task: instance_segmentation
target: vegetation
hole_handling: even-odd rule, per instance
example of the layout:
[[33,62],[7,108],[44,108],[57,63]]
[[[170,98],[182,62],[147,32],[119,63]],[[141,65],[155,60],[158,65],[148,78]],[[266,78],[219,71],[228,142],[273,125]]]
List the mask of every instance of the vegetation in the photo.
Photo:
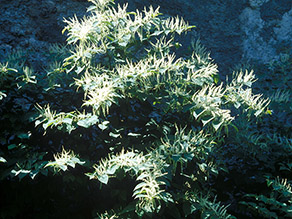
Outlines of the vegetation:
[[[157,9],[150,7],[141,12],[127,12],[127,5],[115,5],[113,0],[90,0],[93,4],[88,9],[90,15],[81,19],[74,17],[65,21],[67,25],[64,30],[68,35],[68,46],[52,45],[48,53],[52,60],[43,72],[36,73],[26,65],[25,54],[18,51],[7,58],[7,63],[0,64],[0,141],[1,197],[1,218],[55,218],[67,217],[86,218],[291,218],[292,205],[291,176],[292,158],[290,81],[285,74],[292,62],[287,59],[284,64],[275,63],[270,68],[271,74],[259,77],[264,80],[255,89],[266,93],[256,94],[253,88],[256,78],[254,71],[242,69],[234,72],[233,77],[220,82],[216,65],[199,41],[194,41],[187,45],[181,45],[179,40],[193,28],[181,18],[164,17]],[[285,87],[266,90],[265,83],[277,72],[285,81]],[[276,66],[286,64],[282,69]]]

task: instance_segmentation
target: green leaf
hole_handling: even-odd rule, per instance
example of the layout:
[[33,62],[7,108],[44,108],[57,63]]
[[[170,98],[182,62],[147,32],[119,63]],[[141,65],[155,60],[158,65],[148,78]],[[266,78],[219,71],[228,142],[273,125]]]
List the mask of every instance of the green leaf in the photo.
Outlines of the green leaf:
[[141,180],[147,177],[148,175],[148,173],[146,172],[142,172],[137,178],[136,180],[139,181],[137,180]]
[[[134,199],[141,198],[146,198],[149,196],[147,194],[143,194],[139,193],[140,194],[136,194],[134,198]],[[137,189],[137,191],[138,191],[138,190]]]
[[156,30],[155,32],[150,35],[153,36],[158,36],[164,32],[165,31],[160,31]]
[[35,177],[39,172],[39,170],[33,170],[35,171],[31,171],[29,175],[31,178],[32,179],[36,178]]
[[195,111],[194,109],[193,116],[196,118],[194,119],[198,119],[205,111],[205,109],[196,109]]
[[48,169],[42,169],[41,172],[42,175],[47,176],[48,176]]
[[183,45],[179,43],[177,41],[175,44],[175,48],[178,49]]
[[257,110],[254,114],[257,118],[263,111],[263,109],[259,109],[261,110]]
[[80,127],[88,128],[93,125],[97,123],[98,121],[98,117],[95,115],[88,117],[82,120],[79,120],[77,123],[77,125],[82,126]]
[[135,33],[139,28],[139,26],[130,26],[129,28],[132,33]]
[[69,118],[65,118],[62,120],[63,123],[70,124],[71,126],[73,119]]
[[8,150],[11,150],[17,147],[17,145],[15,144],[11,144],[9,145],[8,146]]
[[116,170],[120,167],[117,165],[113,165],[113,166],[107,169],[106,172],[107,174],[111,175],[115,174]]
[[92,58],[92,54],[89,52],[85,52],[84,55],[84,57],[91,59]]
[[244,82],[245,85],[249,87],[252,87],[252,82],[250,81],[246,81],[248,82]]
[[241,103],[236,101],[235,103],[234,101],[234,106],[237,110],[241,105]]
[[76,127],[72,125],[68,124],[67,124],[65,128],[66,132],[70,133],[69,134],[74,130],[76,129]]
[[80,165],[86,164],[85,163],[85,161],[81,161],[80,159],[76,157],[72,157],[71,160],[71,161]]
[[35,127],[36,127],[42,123],[42,121],[38,120],[36,120],[35,123]]
[[110,137],[118,138],[120,135],[121,134],[115,134],[111,132],[109,134]]
[[108,35],[106,36],[109,40],[114,41],[114,38]]
[[64,171],[65,171],[69,168],[65,165],[58,165],[58,169],[59,168]]
[[123,47],[126,47],[128,44],[131,38],[131,34],[127,34],[127,35],[122,36],[122,42],[119,42],[118,44]]
[[143,182],[139,183],[139,184],[135,186],[134,190],[135,192],[133,193],[133,197],[134,196],[141,192],[141,190],[140,189],[145,186],[147,186],[147,183],[146,182]]
[[171,194],[167,192],[161,192],[163,193],[159,193],[161,194],[159,195],[162,200],[167,203],[167,202],[174,203],[174,201]]
[[179,154],[174,154],[173,156],[172,154],[172,159],[176,162],[178,162],[181,157],[181,155]]
[[209,166],[205,163],[201,163],[203,164],[198,164],[199,167],[202,172],[205,172],[207,167]]
[[192,153],[188,154],[184,154],[183,157],[190,161],[194,158],[194,154]]
[[212,124],[213,127],[216,131],[220,128],[224,121],[222,120],[223,121],[217,120],[219,121],[213,121]]
[[73,162],[72,163],[72,159],[68,161],[67,162],[66,164],[71,167],[74,168],[75,168],[75,164],[77,163]]
[[13,68],[7,68],[7,70],[11,71],[18,72],[18,70]]
[[203,78],[198,77],[197,78],[193,78],[192,80],[196,85],[203,86],[204,82],[202,79]]
[[119,42],[118,44],[123,47],[126,47],[128,43],[126,42]]
[[0,158],[0,163],[6,163],[7,162],[5,158],[1,157]]
[[55,119],[54,120],[50,120],[43,124],[43,127],[46,131],[47,128],[51,126],[58,121]]
[[21,133],[17,135],[18,138],[23,139],[29,139],[29,138],[31,135],[31,133]]
[[105,174],[97,177],[100,182],[104,184],[107,184],[109,179],[108,175]]
[[98,124],[98,126],[102,131],[108,128],[108,124],[111,123],[109,121],[105,121],[100,124]]
[[206,210],[206,212],[205,210],[201,216],[202,219],[208,219],[212,216],[212,212],[208,210]]
[[79,74],[82,72],[85,67],[85,66],[82,67],[78,66],[76,70],[76,73]]
[[215,84],[218,84],[219,80],[219,75],[217,73],[216,75],[212,75],[213,79]]
[[93,5],[87,8],[87,12],[92,11],[96,9],[97,9],[96,5]]
[[22,170],[15,171],[17,170],[13,170],[10,172],[16,176],[21,174],[24,175],[19,178],[23,178],[23,177],[31,172],[30,170],[20,169]]
[[266,109],[266,114],[271,115],[273,114],[273,111],[268,109],[267,111]]
[[184,105],[183,108],[182,112],[185,112],[183,113],[190,111],[193,107],[193,105],[191,104],[186,104],[188,105]]
[[128,136],[136,137],[141,136],[141,134],[135,133],[128,133]]
[[96,173],[86,173],[85,175],[89,177],[90,180],[93,179],[97,178],[96,177]]
[[192,203],[191,206],[191,213],[195,212],[196,211],[197,211],[203,207],[198,203]]
[[201,120],[203,124],[203,126],[204,126],[214,119],[214,117],[212,116],[205,116],[205,117],[201,119]]

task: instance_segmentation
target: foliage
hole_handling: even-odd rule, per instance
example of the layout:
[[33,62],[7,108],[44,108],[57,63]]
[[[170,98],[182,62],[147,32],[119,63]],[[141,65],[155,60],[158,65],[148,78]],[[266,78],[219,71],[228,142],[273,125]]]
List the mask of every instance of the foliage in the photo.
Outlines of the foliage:
[[268,187],[272,187],[272,191],[268,197],[264,195],[259,195],[249,194],[245,196],[248,198],[255,199],[256,202],[251,202],[253,201],[247,202],[243,201],[242,204],[246,205],[255,211],[255,215],[259,215],[268,218],[280,218],[278,217],[288,218],[292,216],[291,213],[292,206],[291,205],[292,197],[291,184],[285,179],[280,180],[278,176],[278,178],[270,180],[271,179],[267,179]]
[[[152,7],[146,8],[141,12],[127,12],[127,5],[115,5],[114,0],[91,0],[92,6],[88,8],[89,16],[80,19],[76,17],[65,20],[68,46],[52,45],[48,52],[48,57],[51,61],[42,72],[35,72],[22,60],[23,54],[19,52],[8,56],[7,63],[0,65],[0,108],[1,120],[0,152],[1,188],[24,188],[22,195],[35,190],[33,197],[44,202],[37,203],[32,200],[29,204],[43,210],[40,217],[44,217],[44,210],[55,213],[52,217],[62,217],[75,214],[81,217],[116,218],[231,218],[241,217],[240,208],[248,208],[243,217],[257,216],[266,217],[290,216],[290,186],[291,178],[288,173],[291,169],[291,136],[289,122],[278,120],[282,111],[291,116],[291,107],[286,107],[290,100],[290,90],[278,90],[272,94],[270,99],[261,94],[255,94],[253,89],[256,78],[254,71],[239,70],[223,83],[219,80],[217,67],[204,47],[197,40],[183,46],[179,41],[194,28],[182,19],[165,17]],[[22,206],[18,211],[2,210],[2,218],[17,217],[25,211]],[[262,187],[266,180],[265,176],[269,176],[268,184],[272,189],[265,187],[259,192],[248,187]],[[51,191],[47,195],[43,188],[30,188],[50,184]],[[186,46],[191,47],[191,54],[178,55]],[[26,213],[28,218],[40,213],[36,211]],[[5,195],[18,194],[12,190]],[[82,208],[84,212],[75,212]]]
[[60,171],[61,170],[65,171],[69,168],[67,167],[70,166],[75,169],[75,165],[78,164],[82,165],[86,162],[82,161],[80,161],[74,154],[73,152],[67,151],[63,148],[62,152],[55,155],[54,156],[55,161],[51,161],[47,163],[45,167],[54,167],[55,172],[56,171]]

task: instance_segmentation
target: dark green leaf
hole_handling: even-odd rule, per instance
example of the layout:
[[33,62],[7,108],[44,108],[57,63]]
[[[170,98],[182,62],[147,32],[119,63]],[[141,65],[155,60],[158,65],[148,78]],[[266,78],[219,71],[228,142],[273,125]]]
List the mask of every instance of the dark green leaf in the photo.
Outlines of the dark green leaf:
[[31,134],[32,133],[21,133],[17,135],[18,138],[23,139],[29,139],[29,138]]
[[203,124],[203,126],[204,126],[214,119],[214,117],[210,115],[211,116],[204,116],[201,120]]
[[181,155],[179,154],[174,154],[173,156],[172,154],[172,159],[176,162],[178,162],[181,157]]
[[223,121],[218,120],[217,121],[213,121],[212,124],[213,127],[216,131],[220,128],[224,121],[222,120]]
[[195,109],[193,112],[193,117],[194,115],[195,119],[197,119],[206,111],[203,109]]
[[8,146],[8,150],[11,150],[17,147],[17,145],[15,144],[11,144],[9,145]]
[[194,158],[194,154],[192,153],[190,154],[186,154],[182,155],[185,156],[183,157],[190,161]]

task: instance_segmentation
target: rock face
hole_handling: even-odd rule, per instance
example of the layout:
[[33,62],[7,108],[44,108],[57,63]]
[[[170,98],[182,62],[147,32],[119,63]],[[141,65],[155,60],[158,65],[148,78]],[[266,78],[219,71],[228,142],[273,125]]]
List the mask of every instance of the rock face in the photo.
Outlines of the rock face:
[[265,21],[261,18],[261,14],[259,10],[250,8],[245,8],[239,16],[241,24],[241,29],[244,36],[242,40],[242,47],[243,57],[249,60],[251,59],[262,62],[266,63],[275,58],[276,51],[274,46],[275,40],[270,36],[269,38],[268,35],[266,41],[262,35],[262,32],[265,26]]
[[[176,16],[177,15],[182,17],[192,25],[197,25],[192,35],[196,38],[200,38],[202,43],[211,51],[211,55],[219,65],[219,68],[223,74],[227,73],[229,68],[240,62],[250,61],[264,64],[273,60],[277,60],[283,52],[291,51],[292,45],[292,0],[229,0],[227,1],[219,0],[124,0],[116,0],[116,3],[122,4],[128,2],[130,10],[142,9],[146,6],[152,5],[155,7],[160,6],[160,11],[166,15]],[[83,17],[90,3],[84,0],[0,0],[0,9],[1,13],[0,22],[0,62],[10,52],[17,47],[27,51],[34,50],[34,54],[29,55],[30,61],[34,63],[42,62],[42,57],[41,53],[45,52],[48,47],[49,43],[64,43],[67,37],[60,33],[64,26],[63,18],[71,18],[75,13],[77,17]]]
[[249,0],[249,6],[243,10],[239,16],[242,33],[242,58],[244,59],[256,61],[262,63],[267,63],[271,61],[279,59],[279,54],[285,45],[291,44],[292,36],[292,2],[287,0],[279,1],[260,0]]

